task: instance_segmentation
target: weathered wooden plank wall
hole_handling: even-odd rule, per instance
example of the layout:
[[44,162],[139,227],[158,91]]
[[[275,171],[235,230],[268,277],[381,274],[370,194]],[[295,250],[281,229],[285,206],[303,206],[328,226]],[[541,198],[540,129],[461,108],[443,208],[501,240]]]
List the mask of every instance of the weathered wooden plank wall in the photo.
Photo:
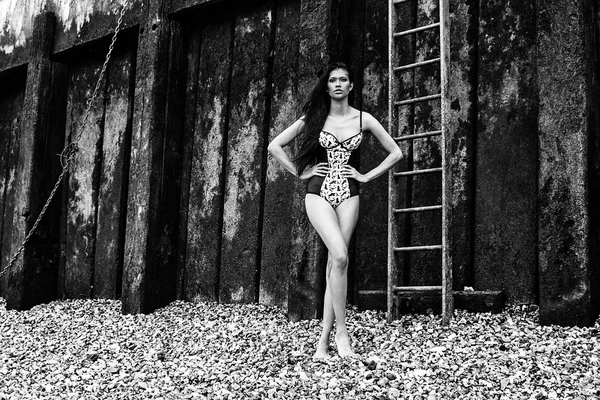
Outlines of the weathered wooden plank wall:
[[[268,140],[299,116],[302,102],[328,60],[344,60],[357,73],[354,101],[387,125],[387,0],[266,0],[225,2],[220,0],[130,1],[125,20],[126,31],[121,38],[88,125],[84,127],[81,159],[70,173],[60,200],[14,270],[2,277],[1,291],[12,308],[24,308],[53,297],[122,297],[124,312],[148,312],[174,299],[255,302],[286,307],[292,320],[320,315],[326,251],[304,214],[304,184],[285,172],[264,152]],[[563,135],[571,123],[548,124],[557,118],[543,101],[555,77],[547,72],[555,64],[534,51],[541,43],[550,55],[555,47],[547,23],[575,30],[568,45],[578,50],[597,42],[597,6],[589,0],[569,5],[579,24],[571,25],[554,5],[539,9],[540,2],[451,1],[451,85],[452,205],[451,244],[456,290],[467,284],[478,290],[503,289],[512,303],[538,301],[538,278],[544,307],[551,312],[598,297],[598,273],[591,270],[598,252],[588,247],[597,241],[598,213],[589,206],[598,195],[597,117],[593,101],[587,101],[588,120],[578,136]],[[118,2],[87,0],[85,11],[77,11],[75,2],[48,2],[51,11],[61,11],[55,27],[52,13],[36,19],[32,0],[25,0],[15,19],[1,35],[0,60],[0,76],[0,100],[0,189],[2,261],[6,262],[30,226],[59,170],[56,155],[65,139],[75,135],[107,45],[106,36],[115,27]],[[352,247],[350,300],[364,307],[380,307],[372,296],[360,297],[359,291],[385,288],[387,181],[382,178],[362,187],[361,216]],[[399,236],[405,243],[422,244],[440,242],[440,213],[400,216]],[[425,176],[399,180],[400,206],[439,204],[440,177]],[[403,256],[405,284],[437,284],[441,273],[438,254],[414,254]],[[440,140],[424,139],[401,145],[409,156],[398,168],[426,168],[440,165]],[[400,135],[438,128],[440,117],[432,103],[401,110]],[[398,40],[403,64],[434,57],[439,51],[433,33]],[[437,21],[437,0],[404,3],[398,31]],[[401,85],[406,97],[437,92],[439,79],[433,67],[403,74]],[[597,59],[580,64],[582,96],[592,100],[597,90]],[[386,155],[368,134],[361,150],[361,170],[371,169]],[[589,151],[573,166],[548,142],[574,149],[587,136]],[[590,195],[573,181],[549,173],[550,168],[578,173],[588,186]],[[578,225],[575,237],[571,215],[589,214],[589,231]],[[567,264],[569,281],[561,286],[551,284]],[[57,255],[57,226],[61,226],[61,255]],[[598,312],[589,308],[576,324]],[[545,174],[538,189],[537,167]],[[576,300],[555,302],[556,295]],[[537,32],[536,10],[543,29]],[[538,103],[546,106],[538,117]]]
[[[292,237],[291,224],[291,211],[294,206],[292,188],[295,180],[293,176],[280,168],[278,164],[273,158],[269,157],[265,182],[264,219],[263,224],[259,296],[259,303],[288,308],[288,292],[290,264],[292,259],[291,250]],[[300,9],[300,2],[296,1],[278,2],[275,17],[276,30],[273,57],[272,90],[271,101],[269,142],[299,116],[301,105],[299,87]]]
[[474,215],[474,263],[473,284],[476,289],[504,290],[511,302],[536,302],[537,292],[536,272],[537,264],[537,176],[538,154],[537,131],[537,101],[535,52],[536,44],[535,1],[479,1],[478,106],[475,163],[476,197]]
[[[18,156],[25,89],[26,70],[22,69],[10,75],[2,77],[0,92],[0,136],[0,164],[1,168],[0,183],[0,203],[1,211],[0,238],[2,245],[1,265],[5,267],[12,256],[10,247],[13,222],[15,191],[17,183],[15,179],[16,175]],[[7,275],[3,275],[0,279],[2,283],[0,289],[2,297],[6,295]]]
[[52,187],[52,183],[56,178],[58,169],[52,161],[62,145],[62,124],[64,112],[64,90],[66,68],[50,60],[51,48],[56,22],[54,15],[50,13],[42,13],[34,18],[22,111],[18,147],[16,154],[17,165],[13,176],[15,188],[9,209],[5,208],[5,212],[12,212],[11,225],[5,227],[10,231],[10,243],[7,247],[11,257],[20,251],[20,257],[11,265],[5,264],[8,283],[6,293],[7,306],[11,308],[28,308],[36,304],[54,299],[56,295],[56,267],[58,236],[57,215],[55,205],[49,209],[51,216],[45,219],[25,244],[24,239],[33,226]]
[[[600,263],[599,259],[600,219],[598,198],[600,191],[600,132],[598,103],[600,64],[598,9],[598,1],[548,1],[539,4],[537,37],[538,51],[538,79],[539,111],[538,120],[540,157],[538,190],[539,198],[538,242],[539,246],[539,287],[540,321],[544,324],[591,326],[600,312]],[[561,91],[557,90],[560,81]]]
[[62,295],[67,298],[92,298],[93,291],[96,239],[96,222],[99,178],[98,171],[101,161],[99,152],[102,146],[102,138],[105,113],[105,104],[104,99],[106,83],[106,77],[101,83],[98,93],[100,97],[92,104],[88,120],[84,121],[87,109],[87,102],[93,91],[104,60],[99,52],[94,55],[79,58],[77,62],[72,64],[68,99],[67,124],[65,143],[78,140],[79,153],[66,181],[65,190],[64,236],[61,241],[64,247],[61,253],[61,268],[64,281]]
[[135,73],[135,64],[137,41],[134,35],[122,37],[107,70],[107,85],[105,97],[105,112],[103,129],[96,225],[96,246],[94,264],[93,297],[116,298],[120,297],[123,265],[127,191],[128,187],[129,160],[131,148],[131,138],[133,102],[133,77]]
[[449,214],[449,240],[447,244],[453,267],[453,285],[455,290],[463,290],[465,286],[471,286],[473,281],[473,216],[474,192],[473,188],[474,174],[474,142],[476,122],[477,62],[478,0],[450,1],[450,39],[449,98],[450,105],[448,119],[447,146],[446,151],[450,151],[451,156],[448,161],[446,189],[450,205]]
[[181,185],[183,113],[185,109],[185,64],[182,23],[168,18],[169,2],[160,0],[148,3],[140,19],[138,49],[136,60],[134,107],[128,196],[122,295],[123,313],[149,312],[172,301],[177,293],[178,276],[177,272],[179,241],[179,209],[181,202]]
[[88,102],[95,87],[104,59],[107,46],[100,46],[83,51],[71,64],[65,140],[73,141],[80,137],[78,145],[80,149],[76,162],[71,169],[64,189],[65,203],[63,207],[63,248],[61,253],[59,295],[69,298],[88,298],[92,297],[117,298],[121,291],[120,283],[122,272],[128,163],[130,148],[132,108],[132,90],[131,85],[135,56],[135,40],[124,34],[110,61],[87,121],[84,121]]
[[268,133],[268,127],[264,127],[268,93],[267,88],[267,63],[270,53],[272,16],[271,3],[267,3],[258,7],[242,11],[236,16],[233,58],[232,83],[230,97],[230,116],[227,149],[223,226],[223,240],[219,300],[223,302],[250,302],[258,300],[258,283],[260,261],[262,213],[263,170],[266,158],[265,129]]
[[[203,300],[214,301],[218,299],[223,202],[223,190],[224,180],[223,157],[227,139],[229,107],[228,96],[230,86],[233,21],[228,16],[212,17],[209,23],[204,22],[191,32],[190,49],[188,53],[193,54],[190,63],[199,64],[196,76],[189,76],[193,81],[197,81],[197,104],[187,119],[193,115],[195,121],[192,132],[191,168],[189,190],[189,200],[187,225],[186,254],[184,267],[184,284],[182,298],[190,300]],[[187,68],[192,71],[192,64]]]
[[[309,305],[321,287],[314,284],[322,273],[323,262],[307,260],[307,248],[321,248],[303,214],[303,184],[291,191],[297,180],[282,170],[266,153],[268,138],[276,135],[300,116],[300,106],[306,93],[299,94],[300,49],[302,40],[312,65],[305,78],[307,92],[316,78],[314,56],[321,53],[312,51],[328,41],[327,36],[316,39],[317,33],[300,34],[301,14],[307,24],[321,24],[323,15],[309,5],[302,14],[300,1],[267,1],[228,11],[216,7],[208,20],[198,19],[189,24],[188,54],[193,54],[188,61],[188,91],[198,91],[187,97],[196,97],[197,106],[186,110],[186,119],[193,118],[197,120],[185,135],[194,144],[184,163],[190,170],[189,193],[184,195],[184,233],[186,241],[180,272],[181,290],[179,296],[185,299],[248,302],[259,301],[264,304],[286,306],[290,297],[300,295],[304,301],[291,301],[299,310],[308,307],[313,316],[317,307]],[[294,274],[298,267],[309,272]],[[327,11],[326,5],[320,4],[318,8]],[[306,311],[297,311],[298,315],[306,315]]]

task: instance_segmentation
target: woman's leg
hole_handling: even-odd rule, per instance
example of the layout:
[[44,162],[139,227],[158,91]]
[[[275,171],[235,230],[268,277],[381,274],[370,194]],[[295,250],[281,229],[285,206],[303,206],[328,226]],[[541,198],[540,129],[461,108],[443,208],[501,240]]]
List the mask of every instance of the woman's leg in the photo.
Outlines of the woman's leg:
[[[334,291],[338,292],[338,296],[342,305],[336,313],[336,319],[335,323],[336,329],[335,339],[340,357],[354,355],[351,345],[345,321],[346,311],[347,287],[347,281],[348,263],[345,269],[339,270],[331,269],[329,281],[333,289],[336,283],[340,286]],[[355,228],[358,216],[359,204],[359,196],[354,196],[340,204],[335,210],[338,217],[340,228],[344,237],[346,248],[348,248],[352,234]],[[337,272],[338,276],[334,276]]]
[[305,201],[308,217],[329,250],[327,270],[327,282],[324,305],[323,320],[323,329],[315,357],[326,357],[330,333],[334,318],[336,325],[336,341],[340,355],[344,356],[353,354],[350,344],[345,323],[345,314],[347,287],[348,245],[357,220],[359,199],[355,197],[345,201],[335,210],[322,198],[316,195],[308,194]]
[[[316,358],[325,358],[330,357],[328,353],[330,334],[332,330],[335,319],[333,305],[329,288],[329,282],[328,273],[327,273],[326,281],[327,281],[324,298],[322,330],[316,351],[313,357]],[[331,255],[329,252],[327,263],[327,271],[329,271],[331,264]]]

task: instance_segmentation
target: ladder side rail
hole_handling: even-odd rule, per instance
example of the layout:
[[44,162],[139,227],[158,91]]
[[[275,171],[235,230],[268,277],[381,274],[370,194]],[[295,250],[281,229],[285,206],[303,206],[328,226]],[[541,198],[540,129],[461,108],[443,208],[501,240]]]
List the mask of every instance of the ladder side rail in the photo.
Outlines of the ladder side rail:
[[449,152],[451,148],[447,142],[448,138],[448,120],[450,108],[449,105],[449,66],[450,62],[449,15],[449,0],[440,0],[439,6],[440,18],[440,56],[441,60],[440,65],[441,69],[440,74],[440,87],[442,96],[441,101],[441,113],[442,135],[441,145],[442,159],[442,285],[442,324],[447,326],[453,313],[452,274],[452,260],[449,252],[448,243],[450,242],[449,233],[450,214],[451,212],[449,198],[447,194],[448,188],[452,186],[446,181],[452,178],[448,172],[448,164]]
[[[395,225],[395,216],[392,210],[395,206],[396,202],[396,188],[393,167],[388,174],[388,247],[387,280],[387,321],[392,322],[394,318],[393,312],[394,298],[393,287],[397,284],[395,282],[398,272],[394,247],[397,240],[397,231]],[[388,5],[388,71],[392,71],[398,60],[395,54],[395,48],[396,44],[393,36],[394,26],[397,17],[396,13],[394,0],[389,0]],[[397,121],[394,103],[398,89],[396,86],[394,73],[388,73],[388,127],[389,133],[392,137],[396,136]]]

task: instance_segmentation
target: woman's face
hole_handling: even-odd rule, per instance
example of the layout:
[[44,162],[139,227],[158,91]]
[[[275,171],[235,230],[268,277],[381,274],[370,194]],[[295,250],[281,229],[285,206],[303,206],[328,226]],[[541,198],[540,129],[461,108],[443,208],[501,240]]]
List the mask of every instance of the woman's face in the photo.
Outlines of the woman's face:
[[342,99],[348,96],[354,85],[350,81],[348,71],[341,69],[336,69],[330,72],[329,78],[327,84],[327,91],[331,98],[336,99]]

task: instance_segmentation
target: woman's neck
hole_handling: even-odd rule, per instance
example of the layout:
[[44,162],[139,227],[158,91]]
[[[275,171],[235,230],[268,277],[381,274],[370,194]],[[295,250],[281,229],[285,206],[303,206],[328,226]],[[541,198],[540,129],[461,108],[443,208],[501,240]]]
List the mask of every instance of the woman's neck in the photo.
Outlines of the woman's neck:
[[348,103],[347,101],[341,102],[336,101],[332,101],[330,107],[329,114],[330,116],[339,117],[343,117],[348,116],[351,112],[351,108]]

